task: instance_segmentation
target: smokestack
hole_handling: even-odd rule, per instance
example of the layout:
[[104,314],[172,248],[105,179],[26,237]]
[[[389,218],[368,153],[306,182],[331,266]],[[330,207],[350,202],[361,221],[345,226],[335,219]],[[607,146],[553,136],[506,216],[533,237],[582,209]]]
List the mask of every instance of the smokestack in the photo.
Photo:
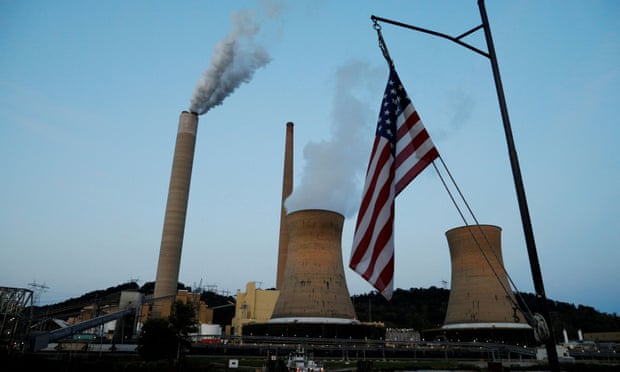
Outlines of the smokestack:
[[291,122],[287,122],[286,127],[284,163],[281,212],[280,223],[278,258],[277,271],[276,289],[281,289],[286,264],[288,247],[288,235],[286,227],[286,213],[285,200],[291,195],[293,188],[293,138],[293,128],[294,124]]
[[161,245],[154,291],[153,317],[165,317],[169,315],[171,306],[174,301],[177,291],[180,264],[188,200],[198,121],[198,114],[183,111],[180,116],[173,161],[162,235]]
[[344,216],[336,212],[325,210],[302,210],[287,214],[288,249],[286,265],[280,293],[269,323],[286,323],[290,322],[311,323],[353,323],[356,316],[346,283],[342,258],[341,239]]
[[451,288],[445,320],[443,329],[452,329],[483,328],[493,327],[516,328],[529,328],[522,313],[513,306],[515,298],[508,281],[502,258],[500,233],[502,228],[490,225],[478,225],[454,228],[446,232],[451,258]]

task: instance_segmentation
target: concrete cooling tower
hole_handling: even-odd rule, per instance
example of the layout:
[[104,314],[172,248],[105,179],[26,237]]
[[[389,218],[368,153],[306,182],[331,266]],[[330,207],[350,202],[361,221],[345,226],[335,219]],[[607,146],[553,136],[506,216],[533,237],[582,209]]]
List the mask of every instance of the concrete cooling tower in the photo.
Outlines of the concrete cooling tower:
[[532,328],[528,325],[522,312],[515,306],[516,300],[508,281],[508,277],[504,267],[501,249],[501,228],[491,225],[476,225],[455,228],[446,232],[451,258],[451,289],[444,324],[441,328],[448,339],[459,340],[514,340],[525,343],[533,337]]
[[288,239],[287,260],[279,296],[271,318],[271,322],[288,322],[292,321],[338,323],[351,323],[356,317],[345,279],[341,245],[341,239],[344,216],[335,212],[324,210],[303,210],[290,213],[286,216]]
[[279,295],[269,321],[262,323],[251,323],[243,327],[243,335],[275,335],[287,337],[296,337],[378,339],[385,337],[385,330],[382,324],[361,323],[357,320],[353,304],[347,287],[342,257],[341,240],[344,216],[333,211],[313,209],[290,212],[286,217],[286,228],[288,237],[287,258]]

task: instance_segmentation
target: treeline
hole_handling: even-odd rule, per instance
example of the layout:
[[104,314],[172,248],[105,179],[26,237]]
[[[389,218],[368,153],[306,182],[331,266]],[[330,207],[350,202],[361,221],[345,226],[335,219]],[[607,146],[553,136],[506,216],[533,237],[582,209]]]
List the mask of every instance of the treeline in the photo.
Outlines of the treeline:
[[32,314],[35,321],[40,318],[47,318],[51,317],[63,319],[73,315],[79,314],[79,309],[91,305],[103,306],[111,304],[118,304],[120,300],[121,291],[140,290],[139,284],[133,282],[129,282],[101,290],[97,290],[86,293],[76,298],[71,298],[55,304],[40,306],[34,306]]
[[[420,288],[412,288],[408,290],[400,289],[395,290],[392,298],[389,302],[381,295],[375,292],[352,296],[352,299],[359,321],[383,321],[386,327],[403,328],[410,328],[421,330],[436,328],[442,325],[446,314],[450,290],[432,287],[426,289]],[[597,332],[620,331],[620,317],[616,314],[601,313],[592,307],[561,302],[547,299],[547,306],[551,320],[551,325],[556,335],[561,335],[564,328],[572,339],[576,338],[578,330],[585,332]],[[541,313],[541,307],[535,295],[521,292],[520,296],[532,313]]]
[[448,304],[449,290],[431,287],[427,289],[413,288],[408,290],[398,289],[394,291],[392,299],[388,302],[384,297],[376,292],[351,296],[358,319],[363,322],[370,321],[383,322],[387,328],[412,328],[417,330],[437,328],[443,324]]
[[[562,330],[566,329],[567,333],[574,339],[578,331],[589,332],[597,332],[620,331],[620,316],[613,314],[603,313],[590,306],[580,305],[550,300],[548,298],[547,305],[550,315],[552,326],[557,335],[562,335]],[[522,293],[521,295],[526,301],[530,308],[534,312],[541,312],[540,306],[534,294]]]

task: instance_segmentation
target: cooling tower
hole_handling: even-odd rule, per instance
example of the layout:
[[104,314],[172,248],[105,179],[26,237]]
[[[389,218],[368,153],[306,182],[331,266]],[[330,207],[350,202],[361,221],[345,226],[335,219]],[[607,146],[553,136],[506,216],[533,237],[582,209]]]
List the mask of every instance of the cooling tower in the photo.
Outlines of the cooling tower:
[[446,315],[442,330],[474,330],[478,333],[473,335],[481,337],[485,329],[493,329],[497,335],[501,330],[513,330],[530,331],[531,327],[527,323],[522,313],[514,306],[515,298],[510,286],[503,262],[501,250],[501,228],[491,225],[476,225],[455,228],[446,232],[451,258],[451,287]]
[[344,216],[335,212],[324,210],[301,210],[287,214],[288,251],[285,270],[279,296],[269,323],[285,323],[289,322],[310,323],[345,323],[350,324],[355,321],[356,316],[346,283],[342,258],[341,239]]
[[287,122],[286,127],[285,148],[283,178],[281,213],[280,220],[279,243],[277,271],[276,289],[281,289],[287,257],[288,245],[288,236],[286,228],[286,215],[285,200],[291,195],[293,188],[293,122]]
[[154,301],[152,317],[165,317],[169,315],[171,305],[177,293],[177,289],[184,232],[195,144],[198,119],[197,114],[183,111],[180,116],[175,148],[163,228],[161,244],[154,290]]

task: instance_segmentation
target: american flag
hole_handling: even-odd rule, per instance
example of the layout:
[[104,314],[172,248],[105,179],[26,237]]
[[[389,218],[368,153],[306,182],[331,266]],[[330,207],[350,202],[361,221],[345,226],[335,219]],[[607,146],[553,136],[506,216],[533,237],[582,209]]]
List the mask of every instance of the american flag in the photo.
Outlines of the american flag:
[[390,73],[380,110],[375,138],[367,171],[362,200],[357,219],[353,241],[353,245],[349,267],[359,274],[372,285],[387,299],[391,299],[393,291],[394,259],[394,240],[393,233],[394,211],[394,199],[403,189],[439,155],[405,90],[393,66],[390,66]]

